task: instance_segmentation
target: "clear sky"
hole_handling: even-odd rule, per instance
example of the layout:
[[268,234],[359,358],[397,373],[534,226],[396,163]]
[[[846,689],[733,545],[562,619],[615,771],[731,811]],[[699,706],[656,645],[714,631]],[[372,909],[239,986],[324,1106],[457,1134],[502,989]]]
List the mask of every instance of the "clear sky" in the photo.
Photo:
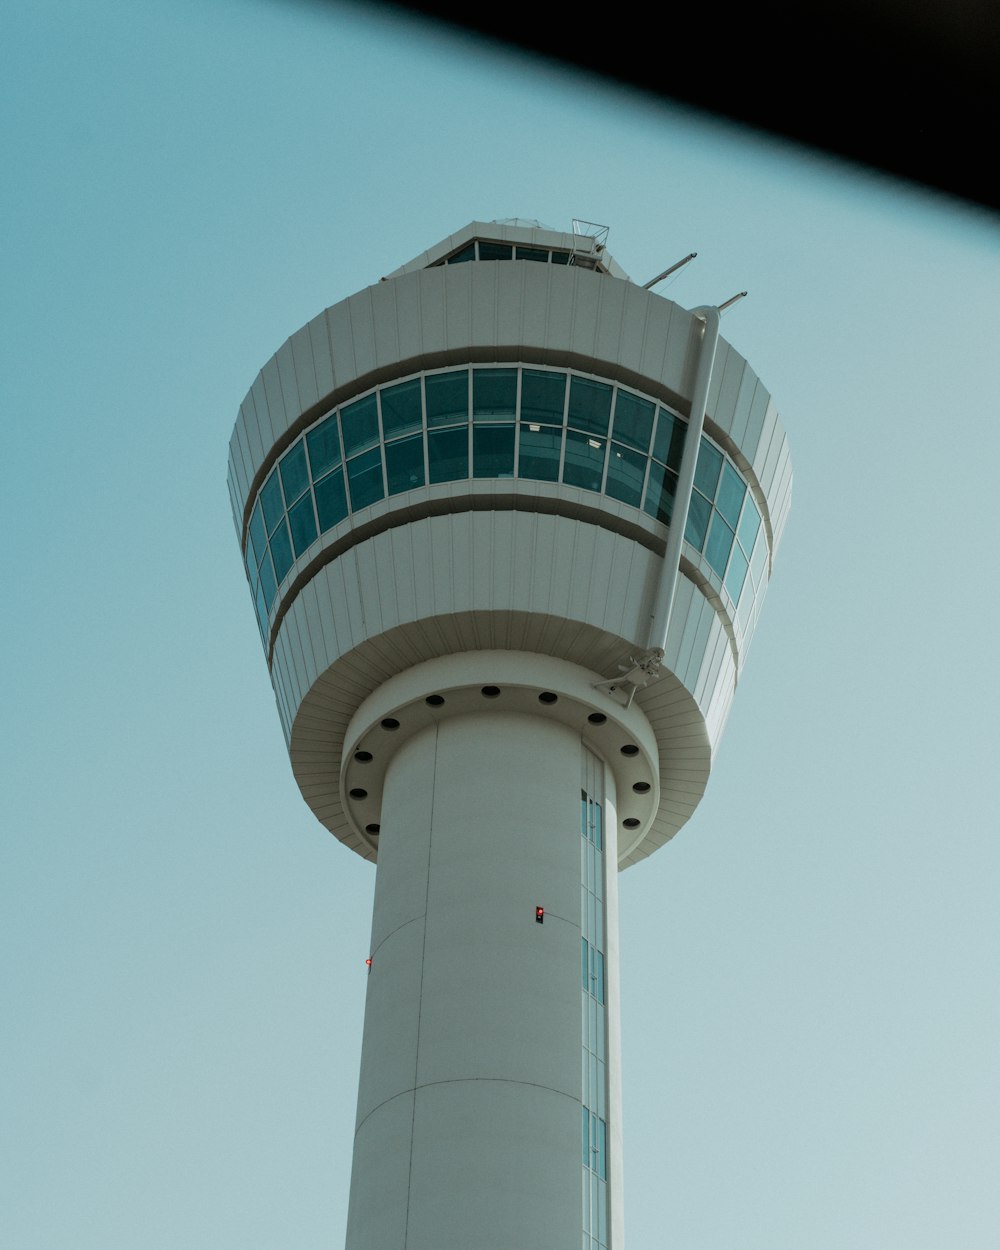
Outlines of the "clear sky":
[[0,866],[0,1246],[14,1250],[304,1250],[343,1245],[373,874],[315,823],[291,778],[228,509],[225,454],[237,407],[262,363],[303,322],[473,219],[526,215],[566,228],[574,215],[611,225],[611,253],[640,282],[692,249],[701,255],[664,293],[690,306],[750,290],[722,327],[772,389],[792,439],[796,494],[773,585],[705,801],[675,841],[621,879],[627,1231],[629,1250],[994,1250],[1000,1244],[997,733],[997,503],[1000,255],[994,223],[972,211],[548,68],[360,12],[246,0],[32,0],[0,14],[2,523],[3,527],[3,842]]

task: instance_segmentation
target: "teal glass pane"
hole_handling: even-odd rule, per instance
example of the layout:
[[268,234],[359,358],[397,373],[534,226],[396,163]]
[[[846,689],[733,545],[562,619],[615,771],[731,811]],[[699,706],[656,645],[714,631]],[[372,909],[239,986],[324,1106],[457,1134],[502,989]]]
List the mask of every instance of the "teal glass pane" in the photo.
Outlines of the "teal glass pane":
[[607,1180],[607,1156],[606,1123],[603,1119],[598,1119],[597,1150],[597,1174],[601,1180]]
[[452,256],[448,258],[447,263],[451,264],[472,261],[476,259],[475,243],[470,243]]
[[603,850],[603,808],[599,805],[595,803],[594,810],[594,841],[598,850]]
[[289,522],[293,546],[296,557],[300,556],[317,537],[317,526],[313,508],[312,494],[307,494],[294,505],[289,511]]
[[349,457],[376,445],[380,441],[376,397],[374,393],[341,409],[341,425],[344,444],[344,456]]
[[468,478],[468,426],[462,426],[455,429],[431,431],[428,436],[428,459],[430,483],[436,483]]
[[754,543],[760,524],[760,516],[752,499],[747,497],[737,533],[738,539],[744,550],[748,555],[752,552]]
[[286,503],[291,504],[301,496],[308,487],[309,482],[304,443],[300,438],[279,462],[279,466]]
[[268,535],[272,532],[285,513],[277,470],[273,469],[260,493],[260,501]]
[[610,385],[575,376],[571,380],[568,416],[568,423],[575,428],[606,436],[609,428],[612,389]]
[[325,532],[344,520],[348,514],[347,502],[342,469],[337,469],[314,487],[320,532]]
[[382,499],[385,494],[380,449],[377,447],[348,461],[347,467],[351,502],[351,511],[355,512]]
[[420,377],[393,386],[383,388],[380,393],[383,433],[386,440],[417,431],[422,429],[422,398]]
[[625,391],[619,390],[616,401],[613,431],[614,439],[635,448],[644,453],[648,452],[655,413],[655,403]]
[[520,414],[522,422],[556,425],[563,425],[566,389],[566,373],[523,369],[522,374],[521,407]]
[[292,549],[287,524],[283,519],[270,538],[270,550],[276,579],[279,586],[293,563]]
[[312,478],[315,483],[332,469],[340,465],[341,459],[340,438],[336,415],[334,412],[306,435]]
[[425,376],[426,400],[428,426],[437,426],[451,424],[468,418],[468,370],[462,370]]
[[252,545],[255,570],[261,559],[266,546],[266,534],[262,517],[260,501],[258,499],[253,511],[249,527],[249,545]]
[[262,589],[258,583],[254,599],[257,618],[262,640],[266,642],[267,630],[267,623],[268,611],[264,596]]
[[494,419],[513,418],[516,410],[517,382],[517,369],[473,369],[473,419]]
[[518,465],[518,476],[527,479],[554,482],[558,480],[562,438],[562,430],[540,425],[534,429],[522,422],[520,428],[520,439]]
[[743,634],[747,632],[755,608],[755,597],[752,579],[747,577],[742,592],[736,617],[736,626],[738,631]]
[[554,250],[551,255],[551,262],[557,264],[568,265],[570,258],[570,252]]
[[605,1004],[605,975],[604,954],[599,951],[595,951],[595,996],[600,1004]]
[[643,484],[647,460],[646,456],[613,442],[610,452],[605,490],[605,494],[624,503],[639,507],[642,497]]
[[750,562],[750,569],[753,582],[758,594],[762,594],[766,584],[766,574],[768,562],[768,550],[765,536],[762,532],[758,537]]
[[711,514],[711,506],[707,500],[696,491],[692,493],[684,536],[684,540],[701,552]]
[[679,472],[687,424],[666,409],[660,408],[653,450],[653,455],[655,459],[667,465],[676,472]]
[[395,495],[423,485],[425,481],[423,437],[421,433],[417,435],[386,444],[385,454],[388,495]]
[[581,1106],[582,1118],[581,1122],[582,1132],[582,1162],[584,1167],[590,1168],[590,1144],[589,1140],[590,1132],[590,1114],[588,1110],[585,1106]]
[[275,596],[277,588],[270,556],[266,551],[260,569],[260,584],[263,594],[266,611],[269,612]]
[[666,524],[670,523],[676,491],[677,479],[676,473],[653,460],[650,464],[649,475],[643,508],[646,512],[657,520]]
[[748,571],[748,559],[738,544],[733,547],[728,573],[727,571],[724,586],[734,603],[738,603]]
[[516,247],[516,259],[527,260],[541,262],[548,262],[549,256],[548,250],[523,246]]
[[510,424],[501,426],[486,425],[473,427],[473,477],[480,478],[512,477],[514,472],[514,425]]
[[607,445],[605,440],[591,438],[571,430],[566,433],[566,446],[563,473],[563,481],[568,484],[599,492],[601,488],[605,455]]
[[512,259],[512,245],[480,240],[479,245],[479,257],[480,261]]
[[589,991],[589,967],[588,944],[585,938],[582,938],[581,959],[582,981],[582,988]]
[[723,461],[722,453],[703,437],[700,446],[695,475],[695,485],[710,501],[714,501],[716,489]]
[[716,504],[717,509],[735,530],[744,498],[746,492],[746,485],[732,465],[727,462],[724,466]]
[[729,556],[735,537],[734,531],[729,527],[717,511],[713,516],[705,552],[706,558],[711,566],[720,577],[724,576]]

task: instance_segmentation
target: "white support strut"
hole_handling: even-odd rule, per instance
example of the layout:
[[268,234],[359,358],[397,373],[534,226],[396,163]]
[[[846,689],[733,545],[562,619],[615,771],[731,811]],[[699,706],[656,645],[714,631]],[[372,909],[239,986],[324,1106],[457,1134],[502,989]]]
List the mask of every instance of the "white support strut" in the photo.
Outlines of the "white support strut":
[[659,662],[664,654],[679,571],[682,548],[719,336],[720,309],[704,306],[693,310],[694,316],[703,323],[692,392],[690,416],[684,444],[676,493],[661,570],[654,595],[647,637],[647,647]]

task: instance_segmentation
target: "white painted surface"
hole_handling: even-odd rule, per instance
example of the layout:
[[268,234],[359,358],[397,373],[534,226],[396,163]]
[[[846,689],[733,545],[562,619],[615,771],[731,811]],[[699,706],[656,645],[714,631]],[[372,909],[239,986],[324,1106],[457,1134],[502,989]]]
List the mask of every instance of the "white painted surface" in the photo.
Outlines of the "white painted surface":
[[[490,710],[427,728],[403,746],[389,767],[385,791],[347,1244],[349,1250],[391,1246],[395,1250],[508,1250],[519,1246],[577,1250],[581,1226],[580,1093],[580,738],[558,722]],[[546,908],[544,925],[535,923],[536,904]]]

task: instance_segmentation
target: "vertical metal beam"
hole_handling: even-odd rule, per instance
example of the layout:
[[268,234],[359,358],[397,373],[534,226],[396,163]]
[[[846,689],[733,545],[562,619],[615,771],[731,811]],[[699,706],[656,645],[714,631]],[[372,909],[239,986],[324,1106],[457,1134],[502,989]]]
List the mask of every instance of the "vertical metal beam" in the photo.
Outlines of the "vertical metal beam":
[[693,314],[703,325],[698,351],[692,392],[690,417],[684,443],[676,494],[669,528],[666,548],[654,597],[647,637],[647,647],[661,660],[664,653],[673,605],[683,542],[719,336],[720,310],[713,306],[694,309]]

